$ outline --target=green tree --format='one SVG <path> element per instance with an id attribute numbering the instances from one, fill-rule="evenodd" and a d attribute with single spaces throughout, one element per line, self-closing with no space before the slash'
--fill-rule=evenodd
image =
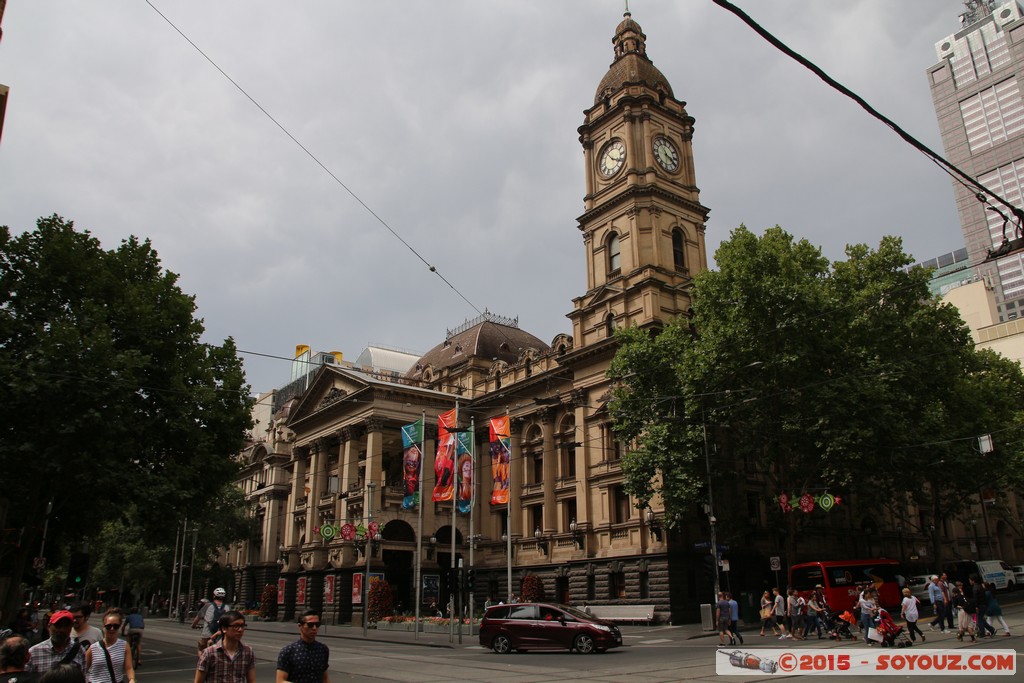
<path id="1" fill-rule="evenodd" d="M 217 514 L 210 502 L 220 496 L 238 469 L 234 458 L 250 425 L 250 397 L 232 339 L 215 346 L 202 343 L 203 323 L 195 317 L 195 300 L 178 288 L 176 275 L 163 269 L 150 243 L 130 236 L 114 250 L 104 250 L 98 240 L 57 215 L 39 219 L 35 230 L 16 235 L 6 226 L 0 227 L 0 370 L 5 378 L 0 393 L 7 408 L 0 420 L 0 469 L 20 475 L 4 492 L 8 502 L 6 527 L 21 529 L 19 547 L 6 546 L 0 565 L 13 578 L 4 601 L 6 614 L 14 603 L 27 559 L 38 550 L 48 502 L 53 503 L 48 529 L 47 548 L 80 542 L 100 532 L 103 522 L 118 519 L 130 501 L 136 517 L 130 522 L 146 531 L 148 542 L 157 547 L 173 543 L 174 521 L 186 510 L 201 520 Z"/>
<path id="2" fill-rule="evenodd" d="M 798 529 L 808 516 L 783 512 L 779 494 L 865 493 L 870 501 L 906 502 L 908 495 L 945 515 L 953 514 L 977 484 L 972 477 L 946 477 L 930 488 L 917 485 L 936 449 L 923 453 L 920 444 L 945 442 L 939 450 L 959 466 L 970 465 L 969 437 L 1011 423 L 1022 385 L 1020 368 L 975 351 L 957 311 L 930 298 L 927 270 L 905 268 L 912 262 L 896 238 L 884 238 L 876 251 L 860 244 L 847 248 L 847 260 L 830 264 L 814 246 L 775 227 L 758 237 L 742 226 L 716 252 L 717 269 L 695 277 L 693 318 L 674 321 L 657 335 L 635 329 L 620 331 L 621 346 L 609 374 L 619 380 L 611 408 L 617 434 L 633 446 L 622 460 L 628 490 L 644 503 L 657 494 L 664 500 L 668 524 L 678 523 L 708 499 L 708 480 L 736 479 L 740 472 L 764 481 L 764 496 L 789 561 L 796 559 Z M 1007 467 L 988 478 L 1005 481 L 1017 475 L 1018 467 Z"/>

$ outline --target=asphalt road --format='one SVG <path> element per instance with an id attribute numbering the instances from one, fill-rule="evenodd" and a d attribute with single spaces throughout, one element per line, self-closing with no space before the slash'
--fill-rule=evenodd
<path id="1" fill-rule="evenodd" d="M 372 638 L 364 640 L 358 628 L 330 627 L 321 640 L 331 648 L 331 681 L 450 683 L 454 681 L 474 681 L 498 683 L 540 683 L 572 681 L 618 682 L 749 681 L 776 679 L 782 675 L 718 676 L 715 670 L 716 637 L 693 638 L 693 627 L 628 627 L 624 629 L 625 647 L 602 654 L 536 653 L 497 655 L 476 645 L 475 638 L 465 637 L 463 645 L 448 643 L 447 637 L 437 636 L 417 642 L 386 642 Z M 193 679 L 196 656 L 194 648 L 195 632 L 177 624 L 149 621 L 143 649 L 144 666 L 139 670 L 139 683 L 179 683 Z M 275 674 L 274 666 L 278 650 L 293 639 L 286 626 L 269 627 L 257 623 L 244 636 L 257 655 L 257 682 L 273 683 Z M 1016 649 L 1024 646 L 1024 625 L 1016 615 L 1009 621 L 1018 635 L 975 644 L 958 643 L 952 636 L 929 636 L 927 647 L 965 653 L 991 649 Z M 782 647 L 809 647 L 826 655 L 846 653 L 857 644 L 814 640 L 793 645 L 788 640 Z M 745 650 L 756 653 L 766 648 L 780 648 L 780 640 L 759 637 L 754 629 L 748 632 Z M 811 682 L 839 681 L 879 681 L 878 676 L 815 676 Z M 1007 680 L 1007 676 L 997 679 L 960 673 L 961 680 Z M 904 679 L 930 680 L 931 676 L 903 676 Z"/>

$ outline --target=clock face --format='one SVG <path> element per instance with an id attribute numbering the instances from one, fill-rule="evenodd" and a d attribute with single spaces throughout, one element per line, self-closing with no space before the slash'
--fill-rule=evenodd
<path id="1" fill-rule="evenodd" d="M 608 143 L 601 152 L 599 158 L 599 168 L 600 172 L 604 177 L 609 178 L 616 174 L 624 164 L 626 156 L 625 146 L 621 140 L 616 139 Z"/>
<path id="2" fill-rule="evenodd" d="M 653 149 L 656 161 L 665 171 L 674 172 L 679 168 L 679 156 L 677 151 L 673 144 L 666 137 L 658 136 L 653 140 Z"/>

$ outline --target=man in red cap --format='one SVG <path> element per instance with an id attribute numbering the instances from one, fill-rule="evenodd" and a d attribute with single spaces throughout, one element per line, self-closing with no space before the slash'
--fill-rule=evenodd
<path id="1" fill-rule="evenodd" d="M 85 668 L 85 654 L 80 644 L 72 641 L 70 636 L 73 623 L 73 617 L 70 611 L 64 610 L 59 610 L 52 615 L 49 622 L 50 638 L 34 646 L 29 649 L 29 661 L 25 671 L 42 674 L 59 664 L 72 663 L 76 665 L 84 672 Z"/>

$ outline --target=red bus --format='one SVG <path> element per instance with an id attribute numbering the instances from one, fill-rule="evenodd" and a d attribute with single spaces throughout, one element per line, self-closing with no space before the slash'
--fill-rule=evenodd
<path id="1" fill-rule="evenodd" d="M 872 584 L 878 591 L 880 604 L 888 609 L 900 606 L 902 598 L 901 589 L 902 572 L 899 561 L 884 558 L 866 560 L 822 561 L 797 564 L 790 567 L 790 586 L 806 598 L 814 589 L 817 584 L 821 584 L 829 607 L 834 610 L 845 610 L 854 608 L 862 587 L 866 584 Z"/>

